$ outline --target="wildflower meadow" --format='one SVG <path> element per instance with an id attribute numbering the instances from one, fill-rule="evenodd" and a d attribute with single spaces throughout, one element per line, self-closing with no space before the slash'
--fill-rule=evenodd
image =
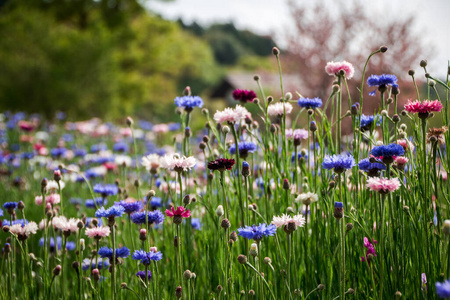
<path id="1" fill-rule="evenodd" d="M 0 117 L 0 170 L 1 220 L 0 299 L 7 299 L 332 299 L 429 299 L 450 298 L 450 187 L 447 176 L 450 166 L 450 135 L 447 128 L 449 120 L 450 67 L 441 74 L 428 74 L 426 60 L 419 63 L 416 70 L 404 70 L 403 74 L 371 74 L 365 71 L 370 59 L 386 54 L 387 48 L 382 47 L 368 54 L 366 62 L 329 62 L 321 69 L 334 79 L 332 85 L 321 87 L 330 95 L 325 99 L 285 90 L 283 84 L 283 57 L 277 48 L 272 49 L 279 73 L 279 91 L 272 96 L 265 93 L 263 76 L 254 75 L 258 89 L 236 90 L 232 93 L 235 103 L 221 110 L 208 110 L 208 105 L 188 87 L 174 100 L 173 109 L 179 117 L 179 123 L 157 124 L 131 116 L 116 123 L 104 122 L 98 118 L 85 121 L 67 121 L 61 112 L 52 123 L 40 116 L 6 111 Z M 408 77 L 417 94 L 414 99 L 403 99 L 397 76 Z M 366 102 L 377 103 L 378 109 L 368 116 L 362 113 Z M 357 81 L 359 97 L 352 99 L 348 81 Z M 419 77 L 428 84 L 422 89 L 415 80 Z"/>

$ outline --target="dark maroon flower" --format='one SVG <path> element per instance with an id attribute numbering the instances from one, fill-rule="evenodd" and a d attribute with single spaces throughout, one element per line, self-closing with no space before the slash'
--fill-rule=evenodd
<path id="1" fill-rule="evenodd" d="M 231 169 L 235 163 L 235 160 L 233 159 L 228 159 L 220 158 L 213 161 L 209 161 L 207 167 L 211 170 L 217 170 L 222 172 L 226 170 L 231 170 Z"/>
<path id="2" fill-rule="evenodd" d="M 253 102 L 253 101 L 257 96 L 255 92 L 251 90 L 245 90 L 237 89 L 233 91 L 232 95 L 234 99 L 243 103 L 249 102 Z"/>

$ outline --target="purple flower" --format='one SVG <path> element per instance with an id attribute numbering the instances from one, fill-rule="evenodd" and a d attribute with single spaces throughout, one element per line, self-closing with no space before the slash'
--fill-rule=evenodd
<path id="1" fill-rule="evenodd" d="M 354 165 L 355 167 L 355 162 L 354 157 L 350 155 L 341 154 L 339 155 L 326 156 L 323 161 L 322 166 L 325 169 L 329 170 L 333 169 L 337 173 L 341 173 L 346 169 L 351 169 Z"/>
<path id="2" fill-rule="evenodd" d="M 252 153 L 257 150 L 257 145 L 251 142 L 239 142 L 238 144 L 239 154 L 241 157 L 246 158 L 248 154 L 248 153 Z M 235 154 L 236 152 L 236 144 L 233 144 L 229 149 L 230 154 Z"/>
<path id="3" fill-rule="evenodd" d="M 136 274 L 136 276 L 140 278 L 144 281 L 145 281 L 145 271 L 138 271 Z M 147 273 L 147 279 L 150 280 L 151 278 L 151 271 L 148 270 Z"/>
<path id="4" fill-rule="evenodd" d="M 140 211 L 143 207 L 143 205 L 141 201 L 137 201 L 129 202 L 125 201 L 115 202 L 115 206 L 120 206 L 124 208 L 125 212 L 125 213 L 130 214 L 134 212 Z"/>
<path id="5" fill-rule="evenodd" d="M 450 280 L 446 280 L 442 283 L 438 282 L 436 282 L 436 289 L 437 295 L 441 298 L 450 298 Z"/>
<path id="6" fill-rule="evenodd" d="M 185 96 L 181 97 L 176 97 L 174 101 L 176 106 L 179 107 L 184 107 L 186 111 L 192 111 L 194 107 L 199 107 L 200 109 L 203 105 L 203 100 L 198 96 Z"/>
<path id="7" fill-rule="evenodd" d="M 135 260 L 139 260 L 143 264 L 146 266 L 148 266 L 149 265 L 151 261 L 158 261 L 162 259 L 162 254 L 160 251 L 156 252 L 150 251 L 151 252 L 146 252 L 143 250 L 137 250 L 133 253 L 132 258 Z"/>
<path id="8" fill-rule="evenodd" d="M 97 218 L 102 217 L 110 218 L 111 217 L 121 217 L 125 211 L 124 207 L 120 206 L 113 206 L 105 210 L 106 209 L 102 206 L 101 208 L 96 211 L 95 215 Z"/>
<path id="9" fill-rule="evenodd" d="M 322 106 L 322 99 L 321 99 L 317 97 L 315 98 L 300 98 L 297 103 L 300 107 L 310 109 L 314 109 Z"/>
<path id="10" fill-rule="evenodd" d="M 258 225 L 248 226 L 242 227 L 238 229 L 238 235 L 248 239 L 253 239 L 257 241 L 261 240 L 263 237 L 268 236 L 273 236 L 276 232 L 276 226 L 272 224 L 268 225 L 264 223 Z"/>
<path id="11" fill-rule="evenodd" d="M 160 224 L 164 221 L 165 217 L 163 213 L 158 210 L 154 210 L 156 211 L 148 211 L 147 214 L 147 221 L 149 225 L 154 224 Z M 144 224 L 146 223 L 145 218 L 145 212 L 136 212 L 131 215 L 131 219 L 133 223 L 138 224 Z"/>
<path id="12" fill-rule="evenodd" d="M 114 184 L 96 184 L 93 188 L 94 192 L 97 193 L 101 194 L 103 197 L 115 195 L 118 193 L 118 187 Z"/>

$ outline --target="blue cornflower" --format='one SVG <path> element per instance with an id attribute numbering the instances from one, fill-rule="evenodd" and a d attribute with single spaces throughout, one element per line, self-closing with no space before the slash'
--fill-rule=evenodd
<path id="1" fill-rule="evenodd" d="M 446 280 L 442 283 L 438 282 L 436 282 L 436 289 L 437 295 L 441 298 L 450 298 L 450 280 Z"/>
<path id="2" fill-rule="evenodd" d="M 149 265 L 151 261 L 158 261 L 162 259 L 162 254 L 160 251 L 156 252 L 151 251 L 149 252 L 148 253 L 143 250 L 137 250 L 133 253 L 132 258 L 135 260 L 140 260 L 143 265 L 147 266 Z"/>
<path id="3" fill-rule="evenodd" d="M 200 219 L 198 218 L 191 218 L 191 225 L 193 229 L 197 230 L 201 230 L 202 225 Z"/>
<path id="4" fill-rule="evenodd" d="M 184 96 L 182 97 L 176 97 L 174 101 L 176 106 L 179 107 L 185 107 L 183 108 L 187 111 L 192 111 L 194 107 L 199 107 L 200 109 L 203 105 L 203 100 L 198 96 Z"/>
<path id="5" fill-rule="evenodd" d="M 106 209 L 102 206 L 101 208 L 96 211 L 95 216 L 98 218 L 103 217 L 108 218 L 121 217 L 125 211 L 125 208 L 121 206 L 112 206 L 109 208 L 105 210 Z"/>
<path id="6" fill-rule="evenodd" d="M 145 281 L 145 271 L 138 271 L 136 274 L 136 276 L 140 278 L 144 281 Z M 151 278 L 151 271 L 148 270 L 147 273 L 147 279 L 150 280 Z"/>
<path id="7" fill-rule="evenodd" d="M 140 211 L 143 207 L 143 206 L 142 202 L 138 201 L 130 202 L 125 201 L 115 202 L 115 206 L 122 206 L 127 214 L 130 214 L 134 212 Z"/>
<path id="8" fill-rule="evenodd" d="M 98 255 L 102 258 L 111 258 L 113 254 L 113 252 L 112 248 L 106 247 L 101 247 L 98 252 Z"/>
<path id="9" fill-rule="evenodd" d="M 152 197 L 150 203 L 150 207 L 154 208 L 159 207 L 163 206 L 162 205 L 162 201 L 161 197 Z"/>
<path id="10" fill-rule="evenodd" d="M 98 206 L 103 206 L 107 204 L 107 200 L 106 198 L 98 197 L 94 199 L 96 200 L 90 199 L 86 199 L 85 202 L 85 206 L 88 208 L 96 208 L 96 204 Z M 94 202 L 95 200 L 95 204 Z"/>
<path id="11" fill-rule="evenodd" d="M 0 209 L 0 217 L 4 216 L 3 215 L 3 211 L 4 210 Z"/>
<path id="12" fill-rule="evenodd" d="M 367 115 L 367 116 L 363 114 L 361 116 L 361 121 L 360 126 L 363 131 L 370 130 L 376 118 L 376 121 L 377 119 L 376 126 L 378 126 L 380 125 L 381 118 L 379 116 Z"/>
<path id="13" fill-rule="evenodd" d="M 9 214 L 13 214 L 14 211 L 17 207 L 18 203 L 16 202 L 7 202 L 3 204 L 3 208 L 7 210 Z"/>
<path id="14" fill-rule="evenodd" d="M 400 145 L 393 143 L 392 144 L 386 145 L 377 146 L 372 149 L 371 154 L 375 157 L 382 157 L 384 163 L 392 163 L 393 161 L 393 157 L 396 156 L 400 156 L 404 154 L 404 148 Z"/>
<path id="15" fill-rule="evenodd" d="M 398 81 L 396 76 L 391 74 L 384 74 L 380 75 L 372 75 L 368 78 L 367 82 L 370 87 L 376 86 L 379 90 L 384 92 L 384 91 L 388 85 L 389 86 L 398 87 L 397 82 Z M 375 96 L 375 94 L 376 90 L 373 91 L 368 94 L 371 96 Z"/>
<path id="16" fill-rule="evenodd" d="M 335 202 L 335 206 L 334 204 L 335 208 L 340 208 L 338 209 L 343 208 L 343 202 Z"/>
<path id="17" fill-rule="evenodd" d="M 118 142 L 113 145 L 113 151 L 120 152 L 127 152 L 129 149 L 129 145 L 127 143 L 123 142 Z"/>
<path id="18" fill-rule="evenodd" d="M 95 193 L 99 193 L 100 194 L 104 197 L 108 196 L 115 195 L 118 193 L 118 187 L 114 184 L 96 184 L 93 189 Z"/>
<path id="19" fill-rule="evenodd" d="M 124 247 L 120 248 L 116 248 L 115 252 L 115 256 L 118 257 L 125 258 L 129 256 L 130 255 L 130 251 L 127 247 Z"/>
<path id="20" fill-rule="evenodd" d="M 300 107 L 310 109 L 314 109 L 322 106 L 322 99 L 321 99 L 317 97 L 315 98 L 300 98 L 297 103 Z"/>
<path id="21" fill-rule="evenodd" d="M 329 170 L 333 169 L 337 173 L 341 173 L 346 169 L 351 169 L 354 165 L 355 167 L 355 161 L 352 155 L 349 155 L 342 154 L 338 155 L 326 156 L 323 161 L 322 166 L 325 169 Z"/>
<path id="22" fill-rule="evenodd" d="M 241 157 L 246 158 L 248 155 L 248 153 L 252 153 L 257 150 L 257 146 L 255 143 L 249 142 L 239 142 L 238 144 L 239 154 Z M 230 154 L 235 154 L 236 152 L 236 144 L 233 144 L 229 149 Z"/>
<path id="23" fill-rule="evenodd" d="M 98 168 L 91 168 L 85 171 L 85 176 L 88 180 L 89 179 L 100 177 L 103 176 L 103 175 Z M 83 182 L 84 180 L 80 175 L 77 179 L 77 181 Z"/>
<path id="24" fill-rule="evenodd" d="M 243 162 L 243 163 L 242 167 L 245 168 L 249 168 L 249 166 L 248 162 L 244 161 Z"/>
<path id="25" fill-rule="evenodd" d="M 268 236 L 273 236 L 276 232 L 276 226 L 273 224 L 268 225 L 264 223 L 257 225 L 249 226 L 245 226 L 243 229 L 242 227 L 238 229 L 238 235 L 248 239 L 253 239 L 257 241 L 261 240 L 263 237 Z"/>
<path id="26" fill-rule="evenodd" d="M 368 173 L 368 175 L 372 177 L 377 176 L 380 170 L 386 170 L 386 168 L 383 164 L 379 163 L 371 163 L 369 158 L 364 158 L 366 159 L 361 160 L 358 164 L 359 169 L 367 173 Z"/>
<path id="27" fill-rule="evenodd" d="M 87 153 L 87 151 L 85 149 L 81 148 L 75 148 L 77 149 L 73 149 L 74 156 L 77 157 L 84 157 Z"/>
<path id="28" fill-rule="evenodd" d="M 170 123 L 168 124 L 169 130 L 170 131 L 176 131 L 181 129 L 181 124 L 179 123 Z M 162 156 L 165 153 L 161 154 L 157 151 L 166 151 L 163 149 L 159 149 L 156 151 L 158 155 Z"/>
<path id="29" fill-rule="evenodd" d="M 163 213 L 158 210 L 154 210 L 156 211 L 148 211 L 147 214 L 147 220 L 149 225 L 154 224 L 160 224 L 164 221 L 165 217 Z M 131 219 L 133 223 L 138 224 L 145 224 L 145 212 L 136 212 L 131 215 Z"/>
<path id="30" fill-rule="evenodd" d="M 62 147 L 57 147 L 59 148 L 54 148 L 50 150 L 50 152 L 51 156 L 56 157 L 60 157 L 64 156 L 67 151 L 67 149 Z"/>

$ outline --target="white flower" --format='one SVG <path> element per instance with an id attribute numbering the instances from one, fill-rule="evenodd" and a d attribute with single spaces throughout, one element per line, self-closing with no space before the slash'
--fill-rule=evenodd
<path id="1" fill-rule="evenodd" d="M 66 232 L 74 233 L 78 231 L 78 226 L 77 226 L 80 219 L 70 218 L 69 220 L 64 216 L 60 216 L 58 217 L 54 217 L 52 221 L 54 227 L 61 230 L 61 231 Z"/>
<path id="2" fill-rule="evenodd" d="M 19 239 L 24 239 L 28 238 L 30 234 L 36 234 L 37 228 L 38 230 L 38 225 L 34 222 L 29 222 L 29 223 L 23 226 L 21 225 L 23 224 L 15 224 L 10 227 L 10 232 L 15 234 L 18 235 Z"/>
<path id="3" fill-rule="evenodd" d="M 141 161 L 141 165 L 146 168 L 147 171 L 154 170 L 152 171 L 156 171 L 159 167 L 161 163 L 161 159 L 159 155 L 155 154 L 151 154 L 147 156 L 144 156 Z"/>
<path id="4" fill-rule="evenodd" d="M 58 183 L 54 180 L 49 180 L 47 185 L 46 187 L 49 192 L 56 192 L 58 189 Z M 62 181 L 59 181 L 60 186 L 61 190 L 64 189 L 65 185 L 66 184 Z"/>
<path id="5" fill-rule="evenodd" d="M 124 155 L 116 155 L 114 160 L 117 165 L 121 166 L 125 165 L 126 166 L 131 166 L 132 162 L 132 161 L 131 157 Z"/>
<path id="6" fill-rule="evenodd" d="M 271 116 L 281 116 L 285 114 L 290 114 L 293 108 L 291 104 L 287 102 L 277 102 L 279 103 L 272 104 L 268 106 L 268 115 Z"/>
<path id="7" fill-rule="evenodd" d="M 238 123 L 243 119 L 248 116 L 250 116 L 250 114 L 246 108 L 239 105 L 237 105 L 234 109 L 232 108 L 226 108 L 222 111 L 217 111 L 214 115 L 214 120 L 218 123 L 228 122 L 233 123 Z"/>
<path id="8" fill-rule="evenodd" d="M 174 155 L 165 155 L 165 156 L 161 158 L 161 167 L 164 168 L 171 169 L 177 171 L 185 171 L 189 170 L 193 167 L 194 167 L 197 161 L 194 157 L 184 157 L 186 156 L 181 157 L 177 154 L 172 154 Z"/>
<path id="9" fill-rule="evenodd" d="M 284 227 L 282 226 L 288 225 L 289 222 L 294 222 L 297 228 L 298 227 L 303 227 L 306 222 L 304 217 L 302 216 L 304 215 L 299 214 L 292 217 L 286 214 L 284 214 L 280 217 L 274 216 L 272 222 L 277 228 Z"/>
<path id="10" fill-rule="evenodd" d="M 306 205 L 310 205 L 313 201 L 314 202 L 318 201 L 318 195 L 314 193 L 308 192 L 307 193 L 303 193 L 298 195 L 295 201 L 297 202 L 301 202 Z"/>

